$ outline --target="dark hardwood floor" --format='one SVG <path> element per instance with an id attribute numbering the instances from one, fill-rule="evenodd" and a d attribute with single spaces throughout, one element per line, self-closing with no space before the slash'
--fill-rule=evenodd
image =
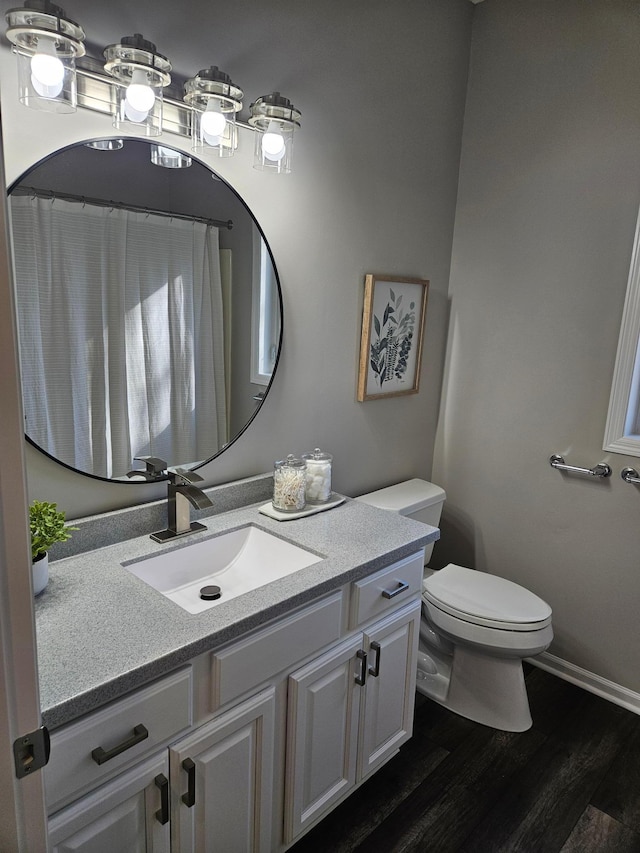
<path id="1" fill-rule="evenodd" d="M 496 731 L 464 719 L 417 695 L 414 737 L 376 775 L 290 849 L 290 853 L 399 853 L 403 851 L 462 851 L 472 853 L 640 853 L 640 717 L 535 667 L 527 667 L 527 682 L 534 725 L 529 731 L 516 734 Z"/>

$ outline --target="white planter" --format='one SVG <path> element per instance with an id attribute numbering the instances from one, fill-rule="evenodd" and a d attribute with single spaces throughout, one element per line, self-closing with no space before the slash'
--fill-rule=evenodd
<path id="1" fill-rule="evenodd" d="M 32 570 L 33 588 L 34 596 L 39 594 L 44 590 L 47 585 L 49 576 L 48 565 L 48 553 L 46 553 L 35 560 L 32 564 Z"/>

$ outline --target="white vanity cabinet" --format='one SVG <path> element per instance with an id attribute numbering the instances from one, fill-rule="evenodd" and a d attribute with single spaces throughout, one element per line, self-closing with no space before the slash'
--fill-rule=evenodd
<path id="1" fill-rule="evenodd" d="M 204 654 L 188 665 L 52 733 L 52 762 L 45 769 L 51 851 L 55 853 L 136 853 L 164 851 L 175 853 L 268 853 L 283 851 L 397 750 L 412 731 L 423 551 L 370 576 L 332 592 L 240 638 Z"/>
<path id="2" fill-rule="evenodd" d="M 285 790 L 285 842 L 290 843 L 343 799 L 352 789 L 393 755 L 412 734 L 417 646 L 420 617 L 420 601 L 413 601 L 344 643 L 333 648 L 289 677 L 287 759 Z"/>

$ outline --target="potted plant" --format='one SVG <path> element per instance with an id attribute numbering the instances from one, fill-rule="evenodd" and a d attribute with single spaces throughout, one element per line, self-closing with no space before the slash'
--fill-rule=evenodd
<path id="1" fill-rule="evenodd" d="M 48 580 L 48 550 L 54 543 L 69 540 L 72 531 L 78 529 L 65 525 L 65 513 L 57 510 L 57 504 L 48 502 L 34 500 L 29 509 L 34 595 L 38 595 L 46 587 Z"/>

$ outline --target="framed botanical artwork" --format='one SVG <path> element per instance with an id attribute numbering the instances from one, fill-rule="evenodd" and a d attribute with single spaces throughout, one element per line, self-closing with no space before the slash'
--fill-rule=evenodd
<path id="1" fill-rule="evenodd" d="M 418 393 L 423 338 L 429 285 L 429 281 L 423 279 L 366 274 L 357 396 L 357 401 L 362 401 L 409 394 Z"/>

